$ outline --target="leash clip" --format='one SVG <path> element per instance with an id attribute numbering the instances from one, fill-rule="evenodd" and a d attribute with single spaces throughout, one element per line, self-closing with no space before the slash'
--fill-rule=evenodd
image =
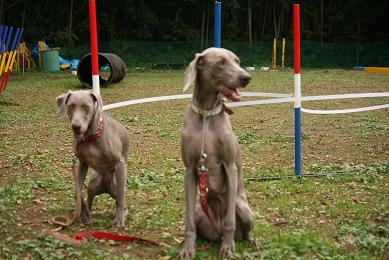
<path id="1" fill-rule="evenodd" d="M 200 154 L 200 167 L 198 170 L 199 174 L 203 173 L 201 172 L 208 172 L 208 170 L 205 166 L 205 161 L 207 157 L 207 155 L 203 150 Z"/>

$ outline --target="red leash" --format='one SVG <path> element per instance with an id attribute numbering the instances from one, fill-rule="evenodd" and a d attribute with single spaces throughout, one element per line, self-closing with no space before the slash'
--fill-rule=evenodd
<path id="1" fill-rule="evenodd" d="M 116 241 L 125 242 L 139 242 L 146 243 L 158 246 L 164 246 L 162 243 L 138 237 L 132 236 L 121 235 L 113 233 L 94 231 L 85 231 L 74 235 L 73 238 L 76 240 L 82 241 L 87 238 L 96 238 L 100 239 Z"/>
<path id="2" fill-rule="evenodd" d="M 208 208 L 208 173 L 207 175 L 208 170 L 204 167 L 202 167 L 198 169 L 199 183 L 198 182 L 199 188 L 199 199 L 201 207 L 204 213 L 207 217 L 211 225 L 212 232 L 211 239 L 206 246 L 201 247 L 197 247 L 198 250 L 206 250 L 210 248 L 212 244 L 212 241 L 215 240 L 216 230 L 215 224 L 214 223 L 210 215 Z"/>

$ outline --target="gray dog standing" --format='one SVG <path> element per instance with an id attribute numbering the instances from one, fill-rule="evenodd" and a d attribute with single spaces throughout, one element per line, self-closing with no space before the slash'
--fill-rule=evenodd
<path id="1" fill-rule="evenodd" d="M 228 50 L 221 48 L 210 48 L 197 55 L 187 68 L 184 92 L 195 82 L 195 87 L 192 102 L 185 113 L 181 147 L 183 161 L 186 169 L 185 178 L 186 225 L 184 246 L 178 258 L 185 259 L 192 259 L 195 255 L 195 248 L 196 236 L 209 240 L 223 240 L 220 251 L 221 257 L 231 257 L 235 247 L 235 239 L 243 239 L 258 249 L 259 245 L 251 235 L 254 215 L 248 204 L 241 174 L 242 164 L 240 147 L 231 126 L 230 121 L 223 103 L 223 96 L 235 102 L 241 99 L 237 87 L 245 87 L 249 82 L 251 77 L 245 70 L 240 67 L 240 60 L 235 54 Z M 207 190 L 209 219 L 197 199 L 197 184 L 199 180 L 199 170 L 204 165 L 208 171 L 208 185 Z M 202 150 L 207 156 L 202 166 L 200 162 Z"/>
<path id="2" fill-rule="evenodd" d="M 127 157 L 129 146 L 129 137 L 128 132 L 125 127 L 102 111 L 101 97 L 90 91 L 70 91 L 57 97 L 58 116 L 63 117 L 67 112 L 74 137 L 74 150 L 79 161 L 78 172 L 78 184 L 81 190 L 81 192 L 89 166 L 93 171 L 87 190 L 88 197 L 86 203 L 82 198 L 81 218 L 82 222 L 86 223 L 90 222 L 92 203 L 95 196 L 103 193 L 107 193 L 116 200 L 116 212 L 113 225 L 119 227 L 124 226 L 125 218 L 127 211 L 125 200 L 125 191 L 127 171 Z"/>

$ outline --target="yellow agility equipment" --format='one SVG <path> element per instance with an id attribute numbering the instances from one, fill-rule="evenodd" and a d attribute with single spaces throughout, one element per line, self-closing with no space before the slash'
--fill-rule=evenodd
<path id="1" fill-rule="evenodd" d="M 12 59 L 14 52 L 15 51 L 10 51 L 8 55 L 8 57 L 6 65 L 4 70 L 4 74 L 8 72 L 10 64 L 11 64 Z"/>
<path id="2" fill-rule="evenodd" d="M 7 53 L 5 51 L 2 55 L 1 59 L 0 70 L 0 76 L 2 76 L 4 67 L 6 67 L 3 65 L 5 65 Z"/>
<path id="3" fill-rule="evenodd" d="M 0 75 L 2 75 L 1 79 L 0 88 L 0 93 L 1 93 L 6 90 L 6 86 L 14 63 L 17 51 L 24 29 L 22 28 L 17 28 L 16 32 L 14 36 L 12 47 L 8 50 L 9 45 L 12 35 L 13 27 L 10 27 L 6 44 L 4 50 L 4 52 L 1 58 L 0 71 Z M 4 42 L 2 39 L 1 43 L 1 47 L 5 43 L 5 39 Z M 6 28 L 5 32 L 6 30 L 7 32 L 7 26 Z M 3 34 L 6 35 L 6 33 Z"/>
<path id="4" fill-rule="evenodd" d="M 31 51 L 27 48 L 26 43 L 22 42 L 19 45 L 18 52 L 16 56 L 16 59 L 12 70 L 21 71 L 19 70 L 30 69 L 34 69 L 35 67 L 36 66 L 34 61 L 31 56 Z"/>
<path id="5" fill-rule="evenodd" d="M 10 71 L 12 71 L 12 69 L 14 66 L 16 57 L 18 53 L 17 51 L 14 51 L 11 61 L 10 65 L 8 69 Z"/>

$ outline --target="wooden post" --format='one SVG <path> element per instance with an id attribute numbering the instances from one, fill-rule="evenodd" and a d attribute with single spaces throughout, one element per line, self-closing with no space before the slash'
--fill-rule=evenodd
<path id="1" fill-rule="evenodd" d="M 276 69 L 276 38 L 274 38 L 273 42 L 273 46 L 272 65 L 271 69 L 274 70 Z"/>

